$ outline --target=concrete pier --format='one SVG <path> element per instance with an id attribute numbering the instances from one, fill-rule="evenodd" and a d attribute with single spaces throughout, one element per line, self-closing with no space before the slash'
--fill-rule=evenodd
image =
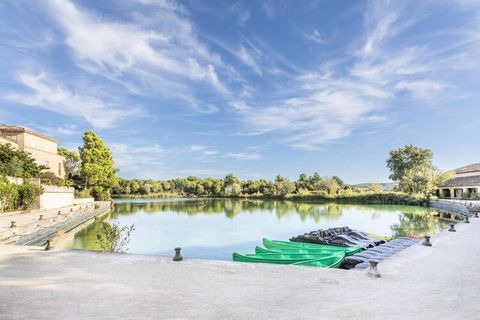
<path id="1" fill-rule="evenodd" d="M 185 259 L 181 262 L 173 262 L 171 257 L 161 257 L 121 254 L 106 254 L 75 251 L 45 251 L 39 247 L 0 246 L 0 314 L 3 319 L 270 319 L 479 319 L 480 307 L 476 299 L 480 289 L 480 219 L 473 219 L 470 224 L 456 224 L 457 233 L 443 232 L 431 238 L 433 247 L 415 245 L 377 266 L 382 278 L 369 278 L 365 271 L 351 271 L 332 269 Z"/>

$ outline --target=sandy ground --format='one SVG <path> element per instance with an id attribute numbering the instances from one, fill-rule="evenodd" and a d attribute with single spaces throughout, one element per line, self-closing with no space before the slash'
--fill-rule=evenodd
<path id="1" fill-rule="evenodd" d="M 0 246 L 0 319 L 255 319 L 480 319 L 480 305 L 477 300 L 480 293 L 480 219 L 472 219 L 471 224 L 457 224 L 457 233 L 443 232 L 432 238 L 433 247 L 413 246 L 378 265 L 382 276 L 379 280 L 367 277 L 366 272 L 288 266 L 253 264 L 203 260 L 187 260 L 174 263 L 170 258 L 123 254 L 106 254 L 77 251 L 44 251 L 36 247 Z"/>

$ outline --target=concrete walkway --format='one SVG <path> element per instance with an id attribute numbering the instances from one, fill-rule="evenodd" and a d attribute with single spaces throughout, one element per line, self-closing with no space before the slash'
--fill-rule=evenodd
<path id="1" fill-rule="evenodd" d="M 458 224 L 456 233 L 443 232 L 432 238 L 432 248 L 416 245 L 379 265 L 382 279 L 370 279 L 365 272 L 288 266 L 252 264 L 201 260 L 189 260 L 175 263 L 169 258 L 121 254 L 106 254 L 75 251 L 43 251 L 36 247 L 0 246 L 0 319 L 350 319 L 480 319 L 480 305 L 477 300 L 480 292 L 480 219 L 473 219 L 471 224 Z"/>

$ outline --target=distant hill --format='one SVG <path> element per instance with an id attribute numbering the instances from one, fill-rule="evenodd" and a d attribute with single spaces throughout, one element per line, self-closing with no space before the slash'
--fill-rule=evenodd
<path id="1" fill-rule="evenodd" d="M 394 187 L 398 184 L 397 183 L 391 182 L 389 183 L 380 183 L 378 184 L 382 185 L 385 191 L 393 191 Z M 355 188 L 369 188 L 373 183 L 363 183 L 359 184 L 349 185 L 350 187 Z"/>

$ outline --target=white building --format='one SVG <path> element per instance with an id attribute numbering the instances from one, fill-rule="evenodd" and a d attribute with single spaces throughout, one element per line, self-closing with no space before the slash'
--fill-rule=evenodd
<path id="1" fill-rule="evenodd" d="M 441 198 L 462 198 L 464 195 L 469 194 L 480 193 L 480 163 L 477 163 L 462 167 L 455 170 L 455 177 L 447 181 L 438 187 L 437 191 L 437 195 Z"/>

